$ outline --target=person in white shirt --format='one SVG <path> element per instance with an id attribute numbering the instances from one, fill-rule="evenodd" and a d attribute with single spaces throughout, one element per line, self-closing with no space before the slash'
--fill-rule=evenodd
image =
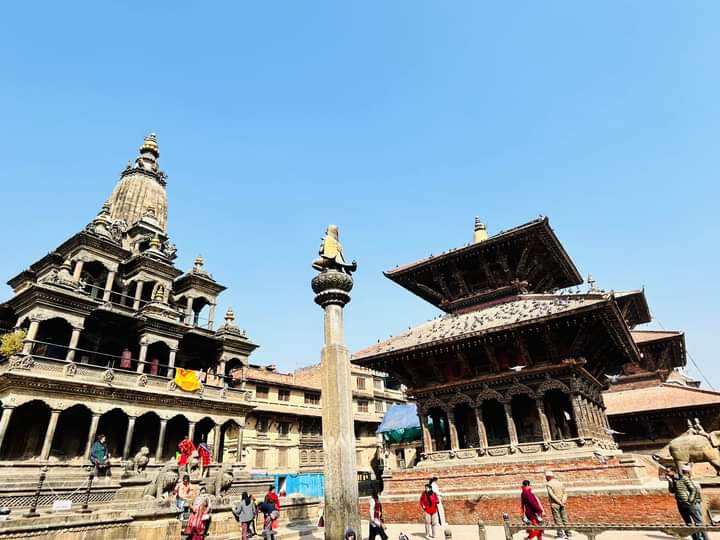
<path id="1" fill-rule="evenodd" d="M 447 527 L 447 523 L 443 503 L 443 495 L 440 490 L 438 484 L 438 477 L 434 477 L 430 479 L 430 484 L 433 492 L 437 495 L 438 501 L 438 508 L 439 524 L 443 527 Z"/>
<path id="2" fill-rule="evenodd" d="M 382 540 L 387 540 L 388 537 L 385 531 L 382 503 L 379 500 L 378 492 L 373 491 L 369 504 L 369 535 L 368 540 L 374 540 L 378 534 Z"/>

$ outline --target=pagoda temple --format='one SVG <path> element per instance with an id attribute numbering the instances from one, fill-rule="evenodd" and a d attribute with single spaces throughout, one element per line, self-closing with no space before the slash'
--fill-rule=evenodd
<path id="1" fill-rule="evenodd" d="M 544 217 L 491 236 L 477 218 L 472 244 L 384 272 L 387 277 L 445 312 L 437 318 L 353 354 L 353 363 L 390 374 L 408 387 L 408 395 L 416 401 L 422 436 L 423 454 L 415 467 L 394 473 L 385 486 L 397 505 L 413 504 L 413 498 L 430 476 L 438 475 L 450 509 L 449 522 L 474 522 L 479 515 L 492 521 L 512 503 L 503 498 L 526 478 L 542 483 L 545 469 L 553 469 L 572 490 L 607 509 L 619 505 L 610 493 L 620 485 L 659 510 L 658 517 L 668 506 L 667 495 L 657 483 L 657 472 L 650 460 L 621 453 L 613 437 L 602 392 L 634 371 L 671 370 L 686 363 L 684 349 L 676 339 L 661 347 L 644 343 L 635 327 L 651 320 L 643 290 L 619 293 L 601 291 L 590 277 L 588 289 L 580 291 L 581 275 Z M 479 493 L 497 500 L 497 509 L 468 503 L 467 495 Z M 594 518 L 591 509 L 585 518 Z"/>

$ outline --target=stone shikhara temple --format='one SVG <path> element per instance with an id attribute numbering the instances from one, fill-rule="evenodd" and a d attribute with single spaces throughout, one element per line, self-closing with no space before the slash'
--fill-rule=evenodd
<path id="1" fill-rule="evenodd" d="M 517 490 L 525 477 L 542 486 L 544 470 L 551 469 L 580 496 L 588 497 L 586 519 L 604 519 L 593 514 L 595 506 L 605 514 L 621 500 L 610 495 L 621 485 L 625 496 L 643 498 L 643 510 L 656 499 L 659 519 L 670 504 L 653 464 L 641 457 L 623 454 L 613 439 L 602 391 L 631 371 L 653 371 L 661 367 L 668 370 L 685 364 L 684 350 L 644 355 L 633 336 L 633 327 L 651 320 L 643 292 L 610 293 L 599 290 L 592 281 L 588 291 L 580 292 L 581 277 L 545 217 L 507 231 L 488 237 L 484 225 L 476 219 L 474 243 L 385 272 L 387 277 L 445 312 L 442 316 L 354 354 L 353 363 L 389 373 L 408 386 L 408 394 L 416 400 L 425 452 L 415 468 L 396 472 L 385 485 L 397 512 L 411 511 L 415 496 L 429 476 L 440 476 L 442 490 L 449 495 L 449 522 L 472 522 L 477 516 L 496 521 L 498 513 L 516 506 L 515 494 L 508 500 L 508 490 Z M 467 495 L 477 496 L 478 491 L 495 501 L 468 505 Z M 628 520 L 632 511 L 618 507 Z M 654 518 L 638 512 L 639 520 Z"/>
<path id="2" fill-rule="evenodd" d="M 236 325 L 230 309 L 223 324 L 215 327 L 215 307 L 218 296 L 225 288 L 205 270 L 199 256 L 188 273 L 172 265 L 177 252 L 166 234 L 167 204 L 165 175 L 158 166 L 159 150 L 154 134 L 146 138 L 135 161 L 127 165 L 111 195 L 93 222 L 9 281 L 15 295 L 0 307 L 0 327 L 26 329 L 24 349 L 0 366 L 0 399 L 3 411 L 0 420 L 0 461 L 56 461 L 86 463 L 95 434 L 106 434 L 111 457 L 128 459 L 145 446 L 154 464 L 175 456 L 178 442 L 188 433 L 196 442 L 209 442 L 216 462 L 241 460 L 240 429 L 251 406 L 247 392 L 223 383 L 223 377 L 243 364 L 256 347 Z M 173 378 L 176 367 L 197 370 L 205 375 L 200 390 L 190 393 L 178 388 Z"/>

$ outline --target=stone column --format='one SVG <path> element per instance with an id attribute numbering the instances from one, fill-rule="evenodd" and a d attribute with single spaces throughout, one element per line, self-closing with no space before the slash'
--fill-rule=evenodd
<path id="1" fill-rule="evenodd" d="M 100 413 L 92 413 L 92 417 L 90 427 L 88 432 L 88 436 L 85 450 L 84 455 L 84 460 L 89 460 L 91 449 L 93 444 L 96 437 L 98 425 L 99 423 Z"/>
<path id="2" fill-rule="evenodd" d="M 446 414 L 448 422 L 448 427 L 450 442 L 450 448 L 453 450 L 459 449 L 459 439 L 456 426 L 455 421 L 452 414 L 452 410 L 447 410 Z"/>
<path id="3" fill-rule="evenodd" d="M 15 406 L 7 405 L 2 405 L 2 415 L 0 418 L 0 452 L 2 449 L 3 442 L 7 431 L 9 424 Z"/>
<path id="4" fill-rule="evenodd" d="M 188 432 L 188 436 L 191 441 L 193 441 L 195 432 L 195 427 L 196 423 L 194 421 L 190 421 L 189 424 Z"/>
<path id="5" fill-rule="evenodd" d="M 170 349 L 168 359 L 168 377 L 172 379 L 174 378 L 175 371 L 174 367 L 175 363 L 176 355 L 178 349 Z"/>
<path id="6" fill-rule="evenodd" d="M 158 438 L 158 442 L 155 455 L 155 460 L 157 464 L 162 460 L 162 456 L 165 437 L 167 424 L 167 419 L 161 418 L 160 421 L 160 429 Z"/>
<path id="7" fill-rule="evenodd" d="M 41 461 L 45 461 L 49 459 L 50 451 L 58 421 L 61 411 L 58 409 L 52 409 L 50 418 L 40 457 Z"/>
<path id="8" fill-rule="evenodd" d="M 147 355 L 148 343 L 143 340 L 140 343 L 140 347 L 138 361 L 137 370 L 136 368 L 137 373 L 142 373 L 144 372 L 146 356 Z"/>
<path id="9" fill-rule="evenodd" d="M 511 446 L 515 446 L 519 443 L 518 438 L 517 431 L 512 414 L 511 403 L 503 403 L 504 408 L 505 412 L 508 431 Z"/>
<path id="10" fill-rule="evenodd" d="M 483 415 L 481 406 L 477 406 L 475 409 L 476 418 L 480 448 L 483 450 L 487 449 L 488 445 L 487 435 L 484 423 Z"/>
<path id="11" fill-rule="evenodd" d="M 324 459 L 325 499 L 324 521 L 326 539 L 343 539 L 346 526 L 357 531 L 361 531 L 358 503 L 358 489 L 352 399 L 352 382 L 349 350 L 344 346 L 343 307 L 349 302 L 353 281 L 350 275 L 334 269 L 325 269 L 312 279 L 312 289 L 316 293 L 315 302 L 324 309 L 324 346 L 321 353 L 323 450 Z"/>
<path id="12" fill-rule="evenodd" d="M 133 306 L 133 310 L 138 311 L 140 308 L 141 297 L 144 284 L 143 280 L 137 280 L 137 284 L 135 293 Z"/>
<path id="13" fill-rule="evenodd" d="M 236 460 L 235 458 L 236 463 L 242 463 L 243 442 L 243 438 L 244 426 L 238 424 L 238 428 L 236 444 Z"/>
<path id="14" fill-rule="evenodd" d="M 80 279 L 82 270 L 84 265 L 84 261 L 82 260 L 77 260 L 75 264 L 72 279 L 73 277 L 73 281 L 78 282 Z"/>
<path id="15" fill-rule="evenodd" d="M 545 412 L 543 396 L 538 398 L 536 398 L 536 404 L 540 420 L 543 438 L 543 442 L 548 443 L 552 440 L 552 436 L 547 416 Z"/>
<path id="16" fill-rule="evenodd" d="M 186 315 L 185 313 L 186 321 L 185 319 L 186 324 L 191 325 L 193 321 L 192 314 L 193 316 L 192 306 L 193 302 L 193 298 L 190 296 L 188 296 L 186 302 Z"/>
<path id="17" fill-rule="evenodd" d="M 428 423 L 427 414 L 425 413 L 420 413 L 420 422 L 422 429 L 422 436 L 424 451 L 427 454 L 431 453 L 433 450 L 432 436 L 431 435 Z"/>
<path id="18" fill-rule="evenodd" d="M 592 414 L 591 405 L 587 398 L 581 398 L 581 403 L 583 411 L 586 421 L 586 427 L 590 433 L 593 438 L 599 438 L 598 429 L 594 418 Z"/>
<path id="19" fill-rule="evenodd" d="M 127 460 L 130 454 L 131 446 L 136 418 L 135 416 L 129 416 L 128 420 L 128 424 L 125 441 L 124 443 L 122 459 Z"/>
<path id="20" fill-rule="evenodd" d="M 221 462 L 220 449 L 221 425 L 215 424 L 213 431 L 213 462 L 217 463 Z"/>
<path id="21" fill-rule="evenodd" d="M 210 304 L 209 310 L 208 323 L 208 330 L 212 330 L 213 328 L 214 321 L 215 317 L 216 304 Z"/>
<path id="22" fill-rule="evenodd" d="M 37 333 L 39 328 L 40 320 L 32 318 L 25 338 L 22 352 L 25 354 L 29 354 L 32 352 L 33 344 L 32 342 L 36 339 Z"/>
<path id="23" fill-rule="evenodd" d="M 68 348 L 66 355 L 66 361 L 70 362 L 74 361 L 76 351 L 75 350 L 77 347 L 82 329 L 84 329 L 80 326 L 73 326 L 70 340 Z"/>
<path id="24" fill-rule="evenodd" d="M 103 302 L 109 302 L 112 290 L 112 286 L 116 275 L 116 271 L 109 271 L 106 279 L 105 288 L 103 296 Z"/>

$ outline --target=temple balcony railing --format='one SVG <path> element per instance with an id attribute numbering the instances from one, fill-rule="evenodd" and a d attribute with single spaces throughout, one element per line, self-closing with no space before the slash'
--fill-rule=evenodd
<path id="1" fill-rule="evenodd" d="M 221 377 L 214 377 L 220 384 L 215 385 L 201 382 L 201 388 L 195 392 L 186 392 L 177 387 L 174 378 L 151 373 L 140 373 L 135 370 L 118 368 L 121 358 L 96 352 L 97 356 L 109 357 L 103 365 L 98 365 L 72 361 L 46 355 L 33 353 L 28 354 L 20 353 L 0 362 L 0 374 L 12 372 L 26 376 L 34 376 L 53 379 L 111 386 L 117 388 L 133 389 L 153 392 L 163 396 L 174 395 L 201 399 L 237 403 L 251 402 L 251 394 L 244 390 L 236 389 L 223 385 Z M 169 373 L 174 371 L 175 367 L 164 365 L 159 365 Z M 64 347 L 52 345 L 60 350 Z"/>

